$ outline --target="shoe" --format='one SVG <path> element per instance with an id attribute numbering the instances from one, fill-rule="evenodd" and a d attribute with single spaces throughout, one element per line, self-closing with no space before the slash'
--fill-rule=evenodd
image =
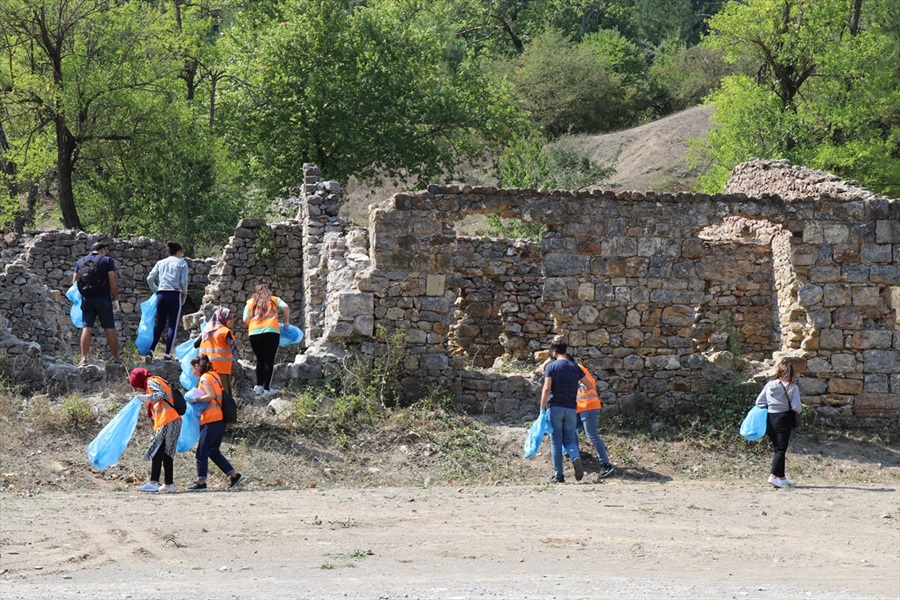
<path id="1" fill-rule="evenodd" d="M 198 492 L 207 491 L 207 485 L 204 481 L 203 483 L 199 482 L 195 482 L 186 488 L 188 492 Z"/>
<path id="2" fill-rule="evenodd" d="M 143 492 L 159 492 L 160 486 L 158 483 L 150 482 L 149 481 L 144 484 L 138 487 L 137 490 Z"/>
<path id="3" fill-rule="evenodd" d="M 602 465 L 600 470 L 599 477 L 602 479 L 611 476 L 615 472 L 615 468 L 610 464 L 605 464 L 607 465 Z"/>
<path id="4" fill-rule="evenodd" d="M 162 494 L 167 493 L 173 493 L 175 492 L 175 488 L 174 484 L 172 484 L 164 485 L 166 484 L 159 486 L 158 493 Z"/>
<path id="5" fill-rule="evenodd" d="M 276 396 L 279 394 L 279 390 L 278 390 L 274 388 L 271 388 L 267 390 L 264 390 L 263 396 L 266 397 L 271 397 Z"/>
<path id="6" fill-rule="evenodd" d="M 78 363 L 77 367 L 80 368 L 88 366 L 89 364 L 87 359 L 83 359 Z"/>
<path id="7" fill-rule="evenodd" d="M 235 475 L 230 477 L 230 482 L 229 489 L 233 489 L 241 483 L 246 478 L 242 474 L 236 473 Z"/>
<path id="8" fill-rule="evenodd" d="M 786 477 L 785 476 L 782 480 L 783 485 L 792 486 L 794 485 L 794 482 L 788 478 Z"/>
<path id="9" fill-rule="evenodd" d="M 777 488 L 781 488 L 785 485 L 783 480 L 777 478 L 771 475 L 770 475 L 767 481 L 770 484 Z"/>
<path id="10" fill-rule="evenodd" d="M 120 366 L 123 364 L 122 360 L 118 359 L 112 359 L 109 364 L 113 365 Z"/>
<path id="11" fill-rule="evenodd" d="M 559 477 L 558 479 L 555 475 L 551 475 L 549 479 L 549 483 L 555 484 L 556 483 L 564 483 L 565 481 L 564 477 Z"/>
<path id="12" fill-rule="evenodd" d="M 164 354 L 162 358 L 163 361 L 173 361 L 176 359 L 170 354 Z"/>
<path id="13" fill-rule="evenodd" d="M 153 353 L 148 353 L 150 354 L 147 354 L 142 357 L 145 364 L 149 364 L 153 362 L 154 358 Z"/>
<path id="14" fill-rule="evenodd" d="M 583 479 L 584 473 L 583 465 L 580 456 L 573 459 L 572 462 L 574 468 L 576 481 L 580 481 Z"/>
<path id="15" fill-rule="evenodd" d="M 258 385 L 253 388 L 253 391 L 254 395 L 258 397 L 264 395 L 264 391 L 265 391 L 263 387 L 259 385 Z"/>

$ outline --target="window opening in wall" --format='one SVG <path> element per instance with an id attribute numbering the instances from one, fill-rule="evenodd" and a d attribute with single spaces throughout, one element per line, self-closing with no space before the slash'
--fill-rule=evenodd
<path id="1" fill-rule="evenodd" d="M 484 217 L 483 229 L 478 230 L 478 235 L 496 238 L 525 240 L 535 242 L 540 242 L 541 238 L 546 230 L 546 225 L 538 222 L 527 222 L 516 218 L 504 219 L 495 214 L 486 214 Z"/>

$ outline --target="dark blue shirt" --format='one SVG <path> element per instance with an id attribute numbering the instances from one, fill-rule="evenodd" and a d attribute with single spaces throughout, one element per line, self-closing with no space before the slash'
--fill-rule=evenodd
<path id="1" fill-rule="evenodd" d="M 545 377 L 551 377 L 551 390 L 547 406 L 557 406 L 573 409 L 577 408 L 577 395 L 579 387 L 579 382 L 585 375 L 584 371 L 576 364 L 568 360 L 557 359 L 547 365 L 545 369 Z"/>
<path id="2" fill-rule="evenodd" d="M 92 253 L 78 260 L 75 265 L 74 271 L 77 275 L 80 266 L 86 261 L 98 261 L 100 272 L 102 279 L 101 293 L 111 298 L 111 293 L 109 283 L 109 272 L 115 272 L 116 268 L 114 260 L 99 253 Z"/>

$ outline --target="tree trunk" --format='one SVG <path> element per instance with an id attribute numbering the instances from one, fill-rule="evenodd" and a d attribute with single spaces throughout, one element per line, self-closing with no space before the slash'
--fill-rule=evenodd
<path id="1" fill-rule="evenodd" d="M 57 148 L 57 167 L 59 188 L 58 193 L 59 204 L 61 209 L 64 227 L 68 229 L 83 229 L 78 216 L 74 198 L 72 180 L 74 151 L 77 144 L 74 137 L 68 129 L 63 118 L 58 116 L 55 122 L 56 126 Z"/>
<path id="2" fill-rule="evenodd" d="M 852 36 L 856 36 L 858 32 L 859 28 L 859 24 L 863 0 L 854 0 L 850 21 L 850 32 Z"/>

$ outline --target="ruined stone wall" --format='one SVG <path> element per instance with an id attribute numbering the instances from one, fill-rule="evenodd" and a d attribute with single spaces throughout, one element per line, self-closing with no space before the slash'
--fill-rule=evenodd
<path id="1" fill-rule="evenodd" d="M 116 262 L 122 312 L 116 316 L 120 347 L 134 342 L 140 318 L 139 305 L 151 295 L 145 279 L 155 263 L 167 255 L 165 244 L 142 237 L 118 239 L 72 231 L 37 232 L 32 235 L 9 237 L 0 278 L 0 311 L 8 320 L 9 331 L 18 338 L 39 343 L 43 353 L 68 361 L 77 361 L 79 333 L 72 325 L 69 315 L 70 304 L 64 295 L 72 284 L 73 268 L 76 261 L 90 252 L 90 245 L 103 240 L 109 247 L 109 254 Z M 207 283 L 212 261 L 186 258 L 190 269 L 189 294 L 198 300 Z M 100 334 L 91 342 L 94 356 L 108 356 L 108 350 L 101 350 L 106 340 Z"/>
<path id="2" fill-rule="evenodd" d="M 491 213 L 545 223 L 549 228 L 541 243 L 542 297 L 534 304 L 547 307 L 554 323 L 552 334 L 566 334 L 577 355 L 598 373 L 606 406 L 626 407 L 647 402 L 663 409 L 689 405 L 701 398 L 710 382 L 702 376 L 710 361 L 706 354 L 717 322 L 729 313 L 741 332 L 741 352 L 753 357 L 793 356 L 803 372 L 800 382 L 805 401 L 825 417 L 896 416 L 900 405 L 900 340 L 892 292 L 900 283 L 900 237 L 895 228 L 900 212 L 897 201 L 870 197 L 853 200 L 824 198 L 786 200 L 772 195 L 753 199 L 739 194 L 716 196 L 596 192 L 578 193 L 431 186 L 426 193 L 400 194 L 373 210 L 370 220 L 372 268 L 360 278 L 360 287 L 374 293 L 376 324 L 418 331 L 407 339 L 411 355 L 410 367 L 419 379 L 440 380 L 462 388 L 461 402 L 469 409 L 484 412 L 501 409 L 488 397 L 514 394 L 499 377 L 469 372 L 460 335 L 453 344 L 445 343 L 444 331 L 458 331 L 475 317 L 459 310 L 459 292 L 450 285 L 460 277 L 459 265 L 478 265 L 481 260 L 470 241 L 456 237 L 453 224 L 472 213 Z M 507 402 L 502 410 L 522 412 L 536 401 L 534 396 Z"/>

